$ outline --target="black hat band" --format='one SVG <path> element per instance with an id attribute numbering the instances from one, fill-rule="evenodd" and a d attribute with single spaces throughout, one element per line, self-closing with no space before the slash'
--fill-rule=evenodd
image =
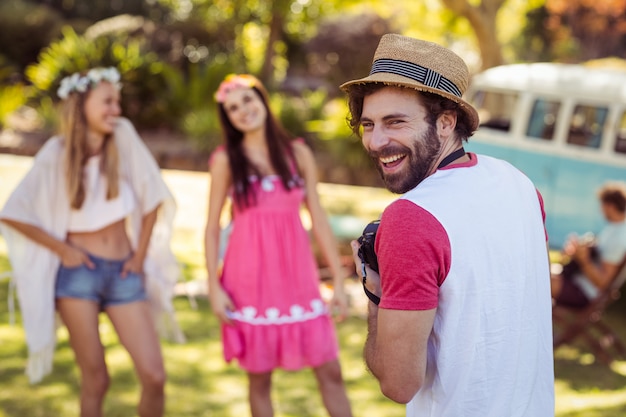
<path id="1" fill-rule="evenodd" d="M 462 97 L 462 93 L 455 84 L 437 72 L 413 63 L 405 61 L 390 59 L 376 59 L 373 64 L 369 75 L 377 73 L 390 73 L 402 76 L 416 81 L 426 86 L 440 90 L 454 95 L 460 98 Z"/>

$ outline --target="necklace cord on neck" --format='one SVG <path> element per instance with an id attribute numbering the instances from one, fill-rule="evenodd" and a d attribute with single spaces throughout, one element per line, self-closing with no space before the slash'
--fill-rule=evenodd
<path id="1" fill-rule="evenodd" d="M 436 169 L 440 169 L 448 165 L 458 158 L 460 158 L 466 154 L 466 153 L 463 147 L 460 148 L 447 155 L 440 163 Z"/>

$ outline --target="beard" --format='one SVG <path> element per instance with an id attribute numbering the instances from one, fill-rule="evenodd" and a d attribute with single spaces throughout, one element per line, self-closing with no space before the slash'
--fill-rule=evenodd
<path id="1" fill-rule="evenodd" d="M 419 184 L 428 176 L 432 166 L 439 154 L 441 149 L 441 144 L 438 138 L 435 126 L 430 126 L 426 132 L 420 137 L 415 139 L 412 148 L 400 145 L 392 145 L 384 148 L 379 151 L 370 151 L 369 155 L 372 159 L 387 189 L 392 192 L 398 194 L 403 194 L 414 188 Z M 398 154 L 406 154 L 408 164 L 402 171 L 391 174 L 386 174 L 380 161 L 379 158 Z"/>

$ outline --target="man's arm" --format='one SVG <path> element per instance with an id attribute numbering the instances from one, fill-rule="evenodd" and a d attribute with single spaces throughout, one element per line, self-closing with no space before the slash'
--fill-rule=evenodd
<path id="1" fill-rule="evenodd" d="M 428 340 L 431 334 L 438 305 L 439 289 L 449 271 L 451 255 L 449 240 L 442 226 L 434 216 L 414 203 L 404 200 L 398 200 L 385 209 L 375 240 L 375 249 L 382 278 L 368 266 L 363 272 L 358 254 L 359 243 L 355 240 L 351 243 L 358 276 L 366 274 L 365 285 L 370 292 L 381 298 L 380 306 L 370 303 L 368 317 L 368 335 L 364 351 L 365 362 L 372 373 L 378 380 L 383 394 L 396 402 L 408 403 L 423 386 L 426 374 Z"/>
<path id="2" fill-rule="evenodd" d="M 436 309 L 419 311 L 395 310 L 383 309 L 370 302 L 368 310 L 368 334 L 364 349 L 364 355 L 365 361 L 372 374 L 379 380 L 381 392 L 386 396 L 394 401 L 401 403 L 408 403 L 422 386 L 425 377 L 427 356 L 427 342 L 433 326 Z"/>
<path id="3" fill-rule="evenodd" d="M 600 265 L 596 265 L 591 259 L 590 256 L 576 258 L 578 259 L 581 270 L 590 281 L 598 288 L 602 290 L 608 287 L 611 282 L 611 280 L 617 272 L 619 265 L 603 261 Z"/>
<path id="4" fill-rule="evenodd" d="M 429 336 L 433 327 L 436 308 L 425 310 L 399 310 L 380 308 L 370 300 L 368 307 L 368 333 L 364 348 L 364 359 L 369 370 L 379 381 L 381 392 L 391 400 L 401 403 L 408 403 L 419 390 L 423 384 L 425 377 L 427 358 L 427 345 Z M 380 297 L 382 292 L 379 275 L 366 266 L 366 287 L 372 293 Z M 357 273 L 362 281 L 362 273 L 361 263 L 358 253 L 359 243 L 352 240 L 351 245 Z"/>

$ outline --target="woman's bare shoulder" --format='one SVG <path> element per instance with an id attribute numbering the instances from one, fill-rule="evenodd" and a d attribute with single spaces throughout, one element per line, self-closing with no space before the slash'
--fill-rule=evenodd
<path id="1" fill-rule="evenodd" d="M 215 165 L 224 166 L 228 166 L 229 160 L 228 153 L 225 146 L 220 145 L 214 149 L 211 153 L 208 160 L 209 169 L 212 170 Z"/>

